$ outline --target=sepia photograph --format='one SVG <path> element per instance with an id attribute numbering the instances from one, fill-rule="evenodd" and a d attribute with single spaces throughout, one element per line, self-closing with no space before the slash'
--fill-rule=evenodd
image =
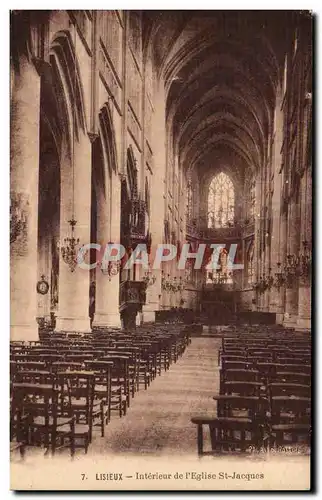
<path id="1" fill-rule="evenodd" d="M 311 410 L 312 232 L 312 147 L 314 16 L 310 10 L 10 10 L 10 276 L 10 419 L 10 489 L 16 491 L 310 491 L 312 487 L 311 441 L 313 437 Z"/>

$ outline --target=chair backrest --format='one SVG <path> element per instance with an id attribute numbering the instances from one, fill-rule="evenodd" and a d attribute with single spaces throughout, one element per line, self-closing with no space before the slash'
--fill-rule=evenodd
<path id="1" fill-rule="evenodd" d="M 223 394 L 236 394 L 246 396 L 260 396 L 260 389 L 262 385 L 261 382 L 239 381 L 229 381 L 223 383 L 222 386 Z"/>
<path id="2" fill-rule="evenodd" d="M 277 357 L 277 359 L 278 363 L 287 364 L 294 364 L 296 365 L 304 363 L 307 364 L 311 364 L 311 356 L 301 355 L 296 354 L 298 355 L 288 356 L 289 357 L 281 356 Z"/>
<path id="3" fill-rule="evenodd" d="M 67 403 L 72 406 L 73 400 L 77 400 L 84 399 L 86 406 L 86 414 L 89 419 L 91 419 L 93 408 L 95 381 L 95 375 L 93 372 L 77 371 L 65 372 L 67 371 L 57 373 L 57 381 L 60 387 L 61 393 L 67 396 Z M 66 401 L 66 398 L 64 398 L 64 405 Z"/>
<path id="4" fill-rule="evenodd" d="M 234 361 L 235 362 L 241 362 L 246 363 L 247 359 L 246 356 L 226 354 L 221 353 L 221 361 L 224 362 Z"/>
<path id="5" fill-rule="evenodd" d="M 23 382 L 27 383 L 38 384 L 49 384 L 53 385 L 55 381 L 55 377 L 53 373 L 47 370 L 19 370 L 16 375 L 15 381 L 23 383 Z"/>
<path id="6" fill-rule="evenodd" d="M 311 378 L 310 374 L 300 373 L 289 372 L 283 371 L 279 371 L 281 372 L 276 372 L 276 374 L 271 377 L 269 381 L 270 383 L 275 382 L 281 382 L 279 383 L 286 382 L 297 383 L 305 385 L 310 385 Z"/>
<path id="7" fill-rule="evenodd" d="M 27 371 L 25 370 L 30 370 L 34 371 L 37 370 L 41 370 L 41 371 L 46 369 L 46 363 L 41 361 L 22 361 L 17 363 L 17 369 L 18 371 L 22 370 Z"/>
<path id="8" fill-rule="evenodd" d="M 21 423 L 23 417 L 27 415 L 29 419 L 40 416 L 44 417 L 44 424 L 48 429 L 50 423 L 54 426 L 56 425 L 58 412 L 58 396 L 59 392 L 58 387 L 54 384 L 15 383 L 13 383 L 13 395 L 11 409 L 11 419 L 16 415 L 17 417 L 17 422 L 18 428 Z M 42 404 L 38 405 L 39 398 L 41 398 Z"/>
<path id="9" fill-rule="evenodd" d="M 225 370 L 234 369 L 246 369 L 247 365 L 247 361 L 246 360 L 242 361 L 226 361 L 224 358 L 222 361 L 222 368 L 225 372 Z"/>
<path id="10" fill-rule="evenodd" d="M 279 362 L 278 369 L 275 371 L 285 371 L 290 372 L 307 374 L 311 375 L 311 364 L 301 363 L 303 364 L 298 364 L 280 363 L 280 360 Z"/>
<path id="11" fill-rule="evenodd" d="M 268 407 L 268 400 L 255 396 L 228 395 L 226 396 L 221 396 L 217 403 L 218 417 L 229 417 L 227 418 L 236 417 L 242 417 L 246 416 L 254 420 L 263 421 L 264 416 L 265 412 Z"/>
<path id="12" fill-rule="evenodd" d="M 284 382 L 277 382 L 268 384 L 268 390 L 270 397 L 279 396 L 297 396 L 311 398 L 311 388 L 309 385 L 305 385 L 296 383 Z"/>
<path id="13" fill-rule="evenodd" d="M 258 382 L 259 380 L 259 373 L 257 370 L 243 369 L 228 369 L 223 372 L 223 380 L 226 381 L 249 381 Z"/>
<path id="14" fill-rule="evenodd" d="M 70 360 L 71 361 L 60 361 L 52 363 L 51 368 L 54 373 L 58 371 L 75 370 L 81 370 L 83 366 L 83 362 L 79 361 L 78 362 Z"/>
<path id="15" fill-rule="evenodd" d="M 281 422 L 300 423 L 311 424 L 311 399 L 306 397 L 284 396 L 275 396 L 270 399 L 271 419 L 272 424 L 280 424 Z"/>

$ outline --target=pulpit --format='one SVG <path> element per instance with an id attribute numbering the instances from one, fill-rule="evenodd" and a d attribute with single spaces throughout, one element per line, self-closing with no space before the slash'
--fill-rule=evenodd
<path id="1" fill-rule="evenodd" d="M 146 301 L 146 284 L 142 281 L 135 281 L 125 280 L 120 285 L 120 312 L 124 329 L 136 328 L 136 319 L 137 313 L 142 311 L 142 307 Z"/>

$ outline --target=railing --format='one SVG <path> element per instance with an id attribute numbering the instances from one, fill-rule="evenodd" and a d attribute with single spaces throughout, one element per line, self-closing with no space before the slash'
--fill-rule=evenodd
<path id="1" fill-rule="evenodd" d="M 234 238 L 239 239 L 241 236 L 241 227 L 239 226 L 234 226 L 236 227 L 228 228 L 219 228 L 215 229 L 211 228 L 208 228 L 203 231 L 203 237 L 206 239 L 210 239 L 218 241 L 224 241 L 225 239 Z"/>
<path id="2" fill-rule="evenodd" d="M 130 232 L 130 236 L 132 243 L 137 243 L 145 241 L 146 237 L 146 208 L 147 210 L 146 201 L 138 198 L 132 201 L 132 207 L 131 223 Z"/>
<path id="3" fill-rule="evenodd" d="M 120 284 L 120 312 L 129 307 L 134 308 L 138 310 L 145 304 L 146 300 L 146 284 L 142 281 L 131 281 L 127 280 Z"/>

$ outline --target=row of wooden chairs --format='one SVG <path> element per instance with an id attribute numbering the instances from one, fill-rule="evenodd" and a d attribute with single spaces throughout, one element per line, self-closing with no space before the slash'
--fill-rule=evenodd
<path id="1" fill-rule="evenodd" d="M 92 438 L 93 427 L 98 425 L 103 437 L 105 426 L 110 420 L 112 411 L 117 411 L 120 417 L 125 415 L 131 399 L 143 384 L 146 390 L 153 379 L 164 370 L 168 370 L 172 362 L 176 362 L 190 341 L 188 334 L 179 331 L 167 332 L 158 331 L 130 337 L 119 332 L 115 335 L 110 332 L 104 332 L 84 338 L 71 334 L 53 336 L 36 343 L 11 343 L 11 360 L 10 364 L 11 378 L 11 436 L 15 443 L 43 444 L 47 452 L 55 453 L 58 448 L 68 444 L 72 457 L 78 444 L 87 450 Z M 20 450 L 23 455 L 24 446 L 21 446 Z"/>
<path id="2" fill-rule="evenodd" d="M 281 332 L 271 332 L 263 338 L 250 336 L 245 332 L 232 340 L 226 336 L 223 340 L 219 360 L 220 370 L 219 374 L 220 386 L 219 394 L 213 397 L 217 404 L 217 410 L 214 415 L 202 415 L 191 419 L 198 427 L 198 455 L 205 455 L 203 439 L 203 425 L 209 426 L 211 445 L 211 453 L 220 453 L 224 452 L 235 453 L 274 449 L 291 445 L 308 450 L 311 437 L 311 364 L 310 339 L 289 339 L 289 332 L 284 335 L 286 342 L 280 343 Z M 302 352 L 297 352 L 298 345 L 302 343 Z"/>

